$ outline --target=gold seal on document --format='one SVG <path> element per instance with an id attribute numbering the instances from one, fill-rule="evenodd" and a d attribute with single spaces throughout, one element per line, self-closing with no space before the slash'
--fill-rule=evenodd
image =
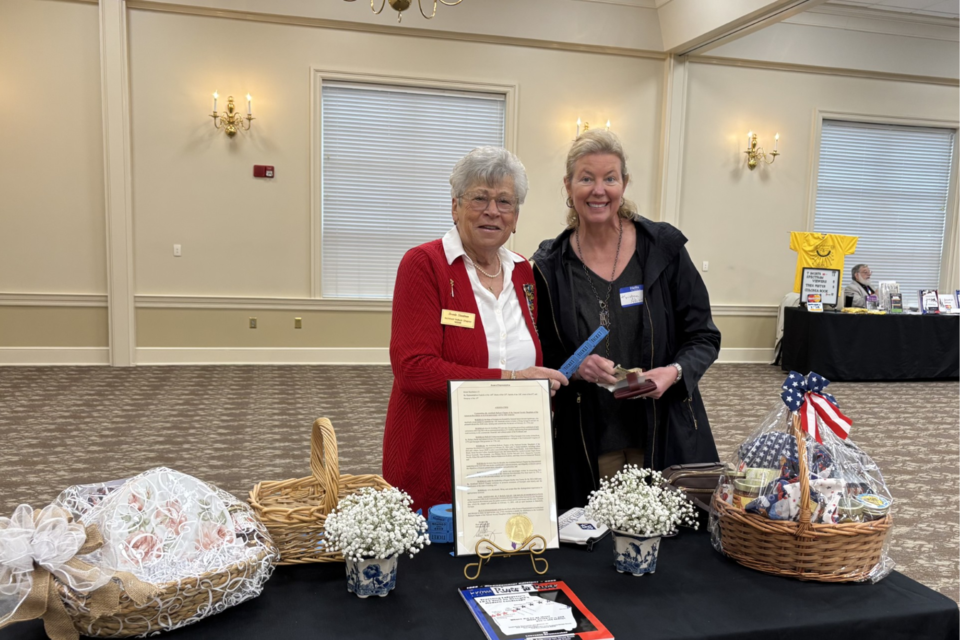
<path id="1" fill-rule="evenodd" d="M 514 515 L 507 520 L 505 531 L 508 539 L 515 543 L 519 544 L 525 541 L 533 532 L 533 525 L 530 519 L 523 515 Z"/>

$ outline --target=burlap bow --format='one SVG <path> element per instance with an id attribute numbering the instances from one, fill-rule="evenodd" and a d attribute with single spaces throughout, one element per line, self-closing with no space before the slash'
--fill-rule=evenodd
<path id="1" fill-rule="evenodd" d="M 93 618 L 114 614 L 118 611 L 120 595 L 124 593 L 137 604 L 144 604 L 156 595 L 156 588 L 127 572 L 115 572 L 89 564 L 78 557 L 94 552 L 104 544 L 97 526 L 84 527 L 73 521 L 71 514 L 62 508 L 51 505 L 37 512 L 27 505 L 19 505 L 11 518 L 0 518 L 0 628 L 16 622 L 42 618 L 47 636 L 53 640 L 75 640 L 80 637 L 57 591 L 56 580 L 79 593 L 87 594 L 84 603 Z"/>

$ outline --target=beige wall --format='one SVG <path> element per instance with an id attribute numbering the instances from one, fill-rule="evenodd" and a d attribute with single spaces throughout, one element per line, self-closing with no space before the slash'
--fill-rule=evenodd
<path id="1" fill-rule="evenodd" d="M 720 315 L 722 316 L 714 316 L 714 320 L 722 335 L 721 349 L 772 349 L 775 341 L 776 329 L 776 317 L 749 317 Z"/>
<path id="2" fill-rule="evenodd" d="M 455 9 L 439 6 L 435 17 L 427 22 L 421 17 L 415 3 L 398 24 L 396 14 L 387 6 L 381 15 L 373 14 L 367 2 L 355 2 L 304 0 L 245 0 L 241 3 L 236 0 L 154 0 L 160 5 L 188 6 L 200 11 L 254 14 L 266 14 L 269 20 L 307 20 L 321 23 L 333 21 L 346 29 L 369 28 L 385 31 L 409 30 L 423 33 L 425 37 L 457 38 L 461 34 L 498 38 L 504 37 L 535 41 L 551 41 L 578 45 L 641 49 L 652 51 L 663 51 L 658 14 L 654 0 L 521 0 L 479 0 L 464 2 Z M 429 12 L 429 3 L 425 0 L 422 5 Z"/>
<path id="3" fill-rule="evenodd" d="M 136 311 L 137 346 L 150 349 L 255 348 L 384 349 L 389 342 L 389 311 L 333 311 L 309 300 L 302 310 L 283 298 L 308 299 L 311 293 L 310 68 L 518 86 L 516 150 L 528 168 L 531 186 L 513 248 L 526 255 L 562 229 L 561 173 L 577 116 L 596 124 L 610 117 L 630 156 L 633 178 L 628 194 L 648 217 L 657 218 L 662 144 L 664 107 L 683 124 L 674 127 L 683 140 L 677 218 L 695 263 L 711 262 L 705 277 L 727 349 L 764 349 L 772 346 L 775 317 L 731 314 L 730 306 L 773 307 L 791 284 L 796 255 L 788 250 L 788 231 L 805 228 L 816 109 L 906 118 L 957 119 L 958 87 L 691 62 L 676 106 L 663 99 L 665 62 L 647 53 L 599 47 L 661 48 L 659 28 L 634 28 L 649 9 L 575 0 L 492 0 L 483 7 L 516 12 L 503 36 L 561 41 L 557 48 L 496 40 L 498 25 L 477 19 L 480 2 L 446 9 L 429 25 L 408 13 L 401 32 L 391 32 L 392 17 L 356 17 L 363 3 L 304 4 L 297 0 L 251 0 L 243 7 L 306 22 L 298 25 L 133 9 L 128 12 L 133 217 L 136 294 L 198 297 L 185 306 L 203 305 L 203 297 L 258 298 L 261 308 L 157 308 L 156 299 Z M 5 306 L 2 294 L 106 293 L 106 262 L 98 9 L 95 3 L 42 0 L 0 1 L 0 119 L 17 125 L 0 127 L 0 347 L 62 346 L 99 347 L 107 345 L 107 311 L 101 307 Z M 874 72 L 957 78 L 956 27 L 895 24 L 888 33 L 867 33 L 877 25 L 833 7 L 821 14 L 807 13 L 709 52 L 708 56 L 758 60 L 760 64 L 831 65 Z M 253 94 L 257 119 L 251 132 L 231 139 L 213 129 L 208 114 L 214 88 L 223 96 Z M 749 172 L 742 163 L 745 131 L 759 131 L 763 145 L 779 130 L 783 154 L 774 165 Z M 617 28 L 578 27 L 577 10 L 600 16 Z M 252 164 L 274 164 L 278 177 L 270 181 L 252 179 Z M 179 0 L 184 6 L 215 7 L 220 0 Z M 369 26 L 333 28 L 329 20 L 353 20 Z M 183 245 L 183 258 L 173 258 L 172 244 Z M 303 330 L 292 329 L 294 316 L 303 317 Z M 258 330 L 246 328 L 251 316 L 258 317 Z"/>
<path id="4" fill-rule="evenodd" d="M 923 118 L 956 121 L 960 104 L 956 87 L 700 64 L 690 65 L 684 136 L 683 176 L 679 224 L 690 240 L 688 247 L 696 265 L 709 260 L 709 272 L 703 274 L 714 304 L 777 305 L 792 286 L 797 255 L 789 249 L 789 231 L 806 230 L 815 112 L 821 110 L 904 118 Z M 773 165 L 747 170 L 743 154 L 748 130 L 758 132 L 760 144 L 770 150 L 775 132 L 781 133 L 780 155 Z"/>
<path id="5" fill-rule="evenodd" d="M 0 306 L 0 347 L 108 347 L 107 326 L 107 308 L 4 306 Z"/>
<path id="6" fill-rule="evenodd" d="M 723 57 L 864 71 L 957 79 L 960 75 L 956 24 L 945 26 L 942 20 L 935 23 L 928 18 L 911 16 L 906 20 L 918 20 L 912 23 L 878 18 L 844 7 L 827 5 L 808 13 L 804 13 L 712 50 L 705 55 Z M 836 28 L 842 24 L 849 29 Z"/>
<path id="7" fill-rule="evenodd" d="M 178 347 L 189 348 L 212 347 L 238 347 L 385 348 L 389 346 L 391 314 L 383 312 L 358 313 L 329 311 L 178 309 L 139 309 L 137 313 L 138 344 L 142 347 Z M 249 318 L 257 318 L 257 329 L 249 329 Z M 293 322 L 296 317 L 301 318 L 302 329 L 296 329 Z"/>
<path id="8" fill-rule="evenodd" d="M 0 292 L 59 293 L 106 293 L 106 267 L 98 9 L 96 5 L 42 0 L 2 0 L 0 8 L 0 199 Z"/>
<path id="9" fill-rule="evenodd" d="M 655 208 L 663 64 L 660 60 L 395 36 L 138 11 L 130 12 L 134 189 L 133 193 L 137 294 L 310 297 L 310 66 L 328 70 L 519 85 L 518 154 L 527 166 L 531 189 L 521 215 L 515 249 L 529 256 L 541 240 L 562 230 L 562 162 L 571 140 L 577 115 L 596 123 L 610 118 L 630 151 L 635 179 L 631 195 L 647 213 Z M 257 119 L 250 132 L 231 139 L 213 129 L 208 114 L 214 88 L 223 96 L 253 94 Z M 278 177 L 272 181 L 251 178 L 252 164 L 274 164 Z M 243 55 L 243 64 L 223 64 L 232 52 Z M 183 244 L 183 258 L 173 258 L 172 244 Z M 366 208 L 363 193 L 357 193 L 357 208 Z"/>

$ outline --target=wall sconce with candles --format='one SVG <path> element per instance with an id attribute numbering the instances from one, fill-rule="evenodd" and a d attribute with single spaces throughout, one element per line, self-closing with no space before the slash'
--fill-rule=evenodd
<path id="1" fill-rule="evenodd" d="M 582 122 L 581 118 L 578 117 L 576 124 L 576 132 L 575 139 L 578 138 L 581 133 L 589 130 L 590 128 L 589 122 Z M 611 124 L 610 120 L 608 119 L 605 126 L 605 130 L 609 131 Z"/>
<path id="2" fill-rule="evenodd" d="M 219 115 L 217 111 L 218 99 L 218 92 L 213 92 L 213 112 L 211 116 L 214 121 L 215 128 L 224 130 L 228 136 L 233 137 L 239 131 L 248 131 L 252 120 L 255 119 L 252 115 L 252 98 L 250 94 L 247 94 L 247 113 L 246 117 L 241 116 L 234 104 L 234 98 L 229 96 L 226 110 L 223 115 Z"/>
<path id="3" fill-rule="evenodd" d="M 381 13 L 385 7 L 388 1 L 392 9 L 398 11 L 398 23 L 402 22 L 402 12 L 408 9 L 411 5 L 413 0 L 381 0 L 381 5 L 378 10 L 375 6 L 375 0 L 370 0 L 371 9 L 376 16 Z M 461 3 L 462 0 L 451 1 L 441 0 L 433 0 L 433 10 L 431 15 L 427 15 L 424 11 L 422 5 L 423 0 L 417 0 L 421 14 L 427 19 L 431 19 L 435 17 L 438 4 L 442 4 L 446 6 L 455 6 Z M 344 1 L 351 2 L 356 0 L 346 0 Z"/>
<path id="4" fill-rule="evenodd" d="M 777 156 L 781 154 L 778 152 L 779 132 L 775 136 L 775 146 L 773 151 L 766 155 L 762 147 L 758 147 L 757 134 L 753 132 L 748 132 L 748 145 L 747 150 L 743 153 L 747 154 L 749 170 L 755 169 L 759 161 L 763 161 L 767 164 L 772 164 Z"/>

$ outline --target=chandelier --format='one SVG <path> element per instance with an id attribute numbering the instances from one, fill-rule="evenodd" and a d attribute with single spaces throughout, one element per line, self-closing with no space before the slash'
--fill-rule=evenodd
<path id="1" fill-rule="evenodd" d="M 370 0 L 371 9 L 374 14 L 380 14 L 383 10 L 388 2 L 392 9 L 398 11 L 398 24 L 402 19 L 402 12 L 408 9 L 414 0 L 381 0 L 381 5 L 378 10 L 375 5 L 375 0 Z M 423 0 L 417 0 L 418 5 L 421 13 L 426 19 L 431 19 L 435 17 L 438 4 L 442 4 L 448 6 L 455 6 L 461 3 L 463 0 L 458 0 L 450 2 L 443 0 L 433 0 L 433 9 L 431 14 L 427 15 L 422 6 Z M 348 2 L 353 2 L 356 0 L 344 0 Z"/>

